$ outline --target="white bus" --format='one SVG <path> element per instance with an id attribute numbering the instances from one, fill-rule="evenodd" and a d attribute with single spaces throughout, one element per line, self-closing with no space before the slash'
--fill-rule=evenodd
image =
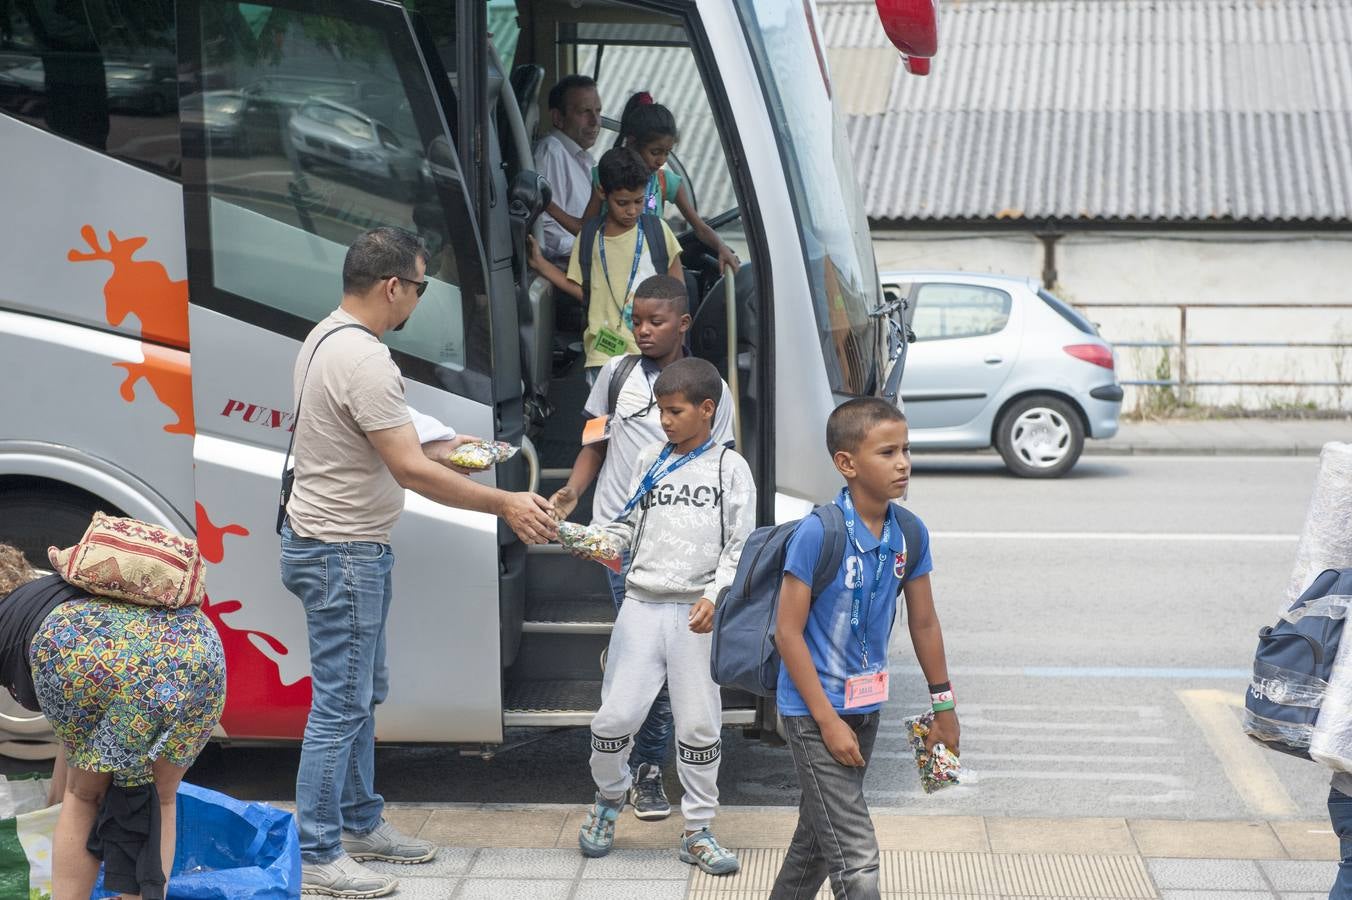
<path id="1" fill-rule="evenodd" d="M 795 515 L 834 490 L 821 433 L 830 408 L 848 396 L 880 393 L 905 358 L 897 311 L 885 307 L 811 0 L 257 0 L 141 0 L 134 4 L 89 0 L 81 5 L 11 3 L 0 6 L 0 353 L 5 414 L 0 430 L 0 535 L 40 562 L 48 546 L 73 543 L 96 509 L 136 517 L 196 535 L 209 565 L 209 613 L 227 648 L 228 696 L 220 737 L 233 742 L 299 739 L 311 700 L 303 610 L 280 584 L 274 521 L 282 458 L 293 416 L 290 375 L 301 338 L 338 302 L 345 247 L 361 230 L 388 223 L 417 231 L 435 253 L 428 292 L 404 332 L 387 336 L 412 406 L 465 432 L 521 444 L 523 453 L 484 477 L 507 489 L 554 490 L 577 452 L 584 389 L 574 305 L 558 304 L 524 266 L 524 243 L 545 201 L 531 155 L 550 83 L 574 71 L 595 76 L 612 117 L 632 90 L 646 89 L 676 112 L 685 137 L 676 152 L 702 214 L 747 263 L 730 282 L 672 210 L 697 298 L 692 347 L 736 383 L 741 447 L 760 484 L 760 521 Z M 495 747 L 512 727 L 585 725 L 599 702 L 599 663 L 614 615 L 602 571 L 549 547 L 525 547 L 493 517 L 442 507 L 412 494 L 392 540 L 399 558 L 389 640 L 392 690 L 377 722 L 381 741 Z M 889 33 L 932 48 L 932 0 L 889 0 Z M 0 711 L 1 738 L 41 737 L 46 723 L 11 706 Z M 751 697 L 727 696 L 727 722 L 757 728 L 766 716 Z"/>

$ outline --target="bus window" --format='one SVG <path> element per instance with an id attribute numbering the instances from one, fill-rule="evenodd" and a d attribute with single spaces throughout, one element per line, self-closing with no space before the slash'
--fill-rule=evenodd
<path id="1" fill-rule="evenodd" d="M 212 282 L 225 298 L 238 298 L 221 311 L 265 325 L 276 321 L 275 310 L 300 318 L 302 325 L 283 330 L 303 332 L 332 309 L 341 294 L 341 267 L 349 242 L 368 228 L 391 224 L 419 233 L 433 254 L 428 269 L 431 285 L 406 329 L 386 336 L 406 375 L 429 381 L 431 369 L 489 372 L 491 351 L 482 289 L 462 283 L 465 270 L 482 272 L 455 152 L 440 123 L 435 100 L 402 17 L 362 4 L 325 4 L 323 14 L 251 4 L 202 4 L 196 44 L 199 90 L 184 98 L 187 147 L 203 164 L 208 201 Z"/>
<path id="2" fill-rule="evenodd" d="M 158 173 L 176 178 L 181 167 L 176 115 L 178 95 L 175 52 L 175 24 L 173 0 L 144 0 L 131 4 L 90 1 L 83 3 L 0 3 L 0 111 L 42 129 Z"/>

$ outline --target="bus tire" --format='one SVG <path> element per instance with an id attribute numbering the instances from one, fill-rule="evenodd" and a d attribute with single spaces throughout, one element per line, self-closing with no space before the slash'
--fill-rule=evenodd
<path id="1" fill-rule="evenodd" d="M 50 546 L 69 547 L 80 540 L 96 511 L 102 510 L 112 515 L 122 515 L 121 511 L 82 490 L 61 484 L 26 481 L 8 484 L 0 482 L 0 541 L 18 547 L 34 567 L 45 570 L 50 566 L 46 552 Z"/>

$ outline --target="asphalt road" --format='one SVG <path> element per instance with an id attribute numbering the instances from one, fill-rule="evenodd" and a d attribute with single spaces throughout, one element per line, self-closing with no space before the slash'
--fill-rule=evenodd
<path id="1" fill-rule="evenodd" d="M 899 720 L 920 710 L 928 698 L 903 628 L 893 643 L 894 687 L 867 785 L 872 804 L 916 813 L 1036 816 L 1121 816 L 1175 818 L 1321 818 L 1328 774 L 1315 765 L 1256 748 L 1239 731 L 1238 711 L 1258 628 L 1276 617 L 1318 464 L 1309 458 L 1086 457 L 1068 478 L 1047 483 L 1008 478 L 994 457 L 918 457 L 909 503 L 933 531 L 934 580 L 963 727 L 963 758 L 975 782 L 930 797 L 920 793 Z M 585 730 L 554 734 L 486 761 L 443 749 L 378 750 L 378 785 L 389 801 L 583 802 L 590 797 Z M 250 799 L 290 799 L 296 762 L 295 750 L 211 747 L 189 778 Z M 726 733 L 721 796 L 726 804 L 789 805 L 796 803 L 796 785 L 787 751 Z M 667 774 L 670 793 L 679 793 L 674 771 Z"/>

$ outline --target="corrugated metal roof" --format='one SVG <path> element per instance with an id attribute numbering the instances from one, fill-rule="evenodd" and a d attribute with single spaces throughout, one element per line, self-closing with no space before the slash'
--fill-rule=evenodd
<path id="1" fill-rule="evenodd" d="M 1352 223 L 1352 0 L 940 0 L 940 52 L 927 79 L 910 76 L 896 59 L 889 77 L 843 78 L 865 67 L 851 65 L 854 52 L 876 65 L 878 47 L 887 47 L 872 0 L 825 0 L 818 5 L 837 90 L 848 123 L 856 169 L 871 218 L 901 224 L 996 220 L 1145 222 Z"/>

